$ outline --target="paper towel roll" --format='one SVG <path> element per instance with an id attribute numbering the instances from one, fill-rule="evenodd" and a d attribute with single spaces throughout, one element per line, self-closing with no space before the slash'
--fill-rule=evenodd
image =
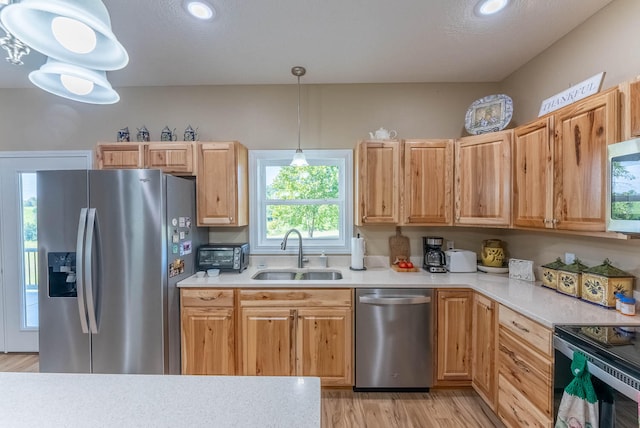
<path id="1" fill-rule="evenodd" d="M 365 243 L 363 238 L 353 237 L 351 244 L 351 268 L 355 270 L 364 270 L 364 263 Z"/>

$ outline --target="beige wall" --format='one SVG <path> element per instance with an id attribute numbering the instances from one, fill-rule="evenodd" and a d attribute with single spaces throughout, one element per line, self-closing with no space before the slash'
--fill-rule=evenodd
<path id="1" fill-rule="evenodd" d="M 607 71 L 604 89 L 640 74 L 640 37 L 635 33 L 640 18 L 640 0 L 614 0 L 609 6 L 500 83 L 492 84 L 415 84 L 303 85 L 302 97 L 302 148 L 350 148 L 370 131 L 382 126 L 399 131 L 399 137 L 449 138 L 464 135 L 464 115 L 470 103 L 479 97 L 498 92 L 509 94 L 514 99 L 514 120 L 511 125 L 522 124 L 535 118 L 542 100 L 600 71 Z M 297 93 L 295 85 L 117 88 L 123 100 L 114 106 L 93 106 L 65 101 L 36 89 L 0 90 L 0 150 L 91 149 L 97 141 L 113 141 L 119 128 L 126 126 L 135 134 L 135 128 L 146 125 L 156 139 L 164 126 L 176 127 L 179 135 L 188 124 L 199 127 L 201 140 L 238 139 L 250 149 L 294 148 L 296 143 L 296 111 Z M 403 233 L 411 238 L 411 255 L 418 258 L 422 255 L 421 236 L 436 235 L 454 241 L 457 248 L 479 250 L 482 239 L 499 238 L 507 241 L 508 256 L 535 260 L 537 266 L 552 261 L 565 252 L 574 252 L 588 265 L 599 264 L 607 256 L 619 267 L 640 276 L 640 240 L 626 241 L 578 237 L 560 234 L 465 228 L 403 228 Z M 356 230 L 367 239 L 368 254 L 388 254 L 388 237 L 395 233 L 393 227 L 364 227 Z M 230 230 L 211 229 L 210 238 L 217 241 L 243 241 L 248 239 L 248 227 Z"/>
<path id="2" fill-rule="evenodd" d="M 640 74 L 640 38 L 638 34 L 638 26 L 640 22 L 640 0 L 614 0 L 605 8 L 510 76 L 501 83 L 501 90 L 512 97 L 514 101 L 514 117 L 511 125 L 521 125 L 536 118 L 543 100 L 574 85 L 585 79 L 603 71 L 606 73 L 602 88 L 605 89 L 634 78 Z"/>

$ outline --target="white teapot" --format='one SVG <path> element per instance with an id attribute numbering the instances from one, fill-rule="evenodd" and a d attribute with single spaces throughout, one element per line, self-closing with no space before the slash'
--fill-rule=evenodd
<path id="1" fill-rule="evenodd" d="M 371 139 L 375 139 L 384 140 L 393 139 L 397 137 L 397 132 L 394 130 L 389 131 L 382 127 L 380 128 L 374 132 L 370 132 L 369 134 Z"/>

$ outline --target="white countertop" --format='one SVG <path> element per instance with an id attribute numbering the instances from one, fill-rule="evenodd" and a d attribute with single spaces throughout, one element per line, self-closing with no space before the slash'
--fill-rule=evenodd
<path id="1" fill-rule="evenodd" d="M 320 378 L 303 377 L 182 376 L 156 375 L 53 374 L 49 373 L 0 373 L 0 426 L 7 427 L 195 427 L 320 427 Z"/>
<path id="2" fill-rule="evenodd" d="M 282 270 L 282 268 L 259 269 L 255 266 L 251 266 L 242 273 L 222 273 L 216 277 L 198 278 L 194 275 L 179 282 L 177 287 L 246 288 L 433 288 L 452 288 L 459 287 L 470 288 L 549 327 L 559 324 L 601 325 L 619 325 L 623 324 L 640 326 L 640 316 L 625 316 L 612 309 L 608 309 L 565 295 L 530 282 L 509 279 L 507 274 L 498 275 L 483 273 L 429 273 L 423 270 L 416 272 L 397 272 L 388 267 L 375 267 L 362 271 L 353 271 L 343 266 L 329 267 L 328 270 L 340 270 L 344 279 L 319 281 L 313 280 L 254 280 L 250 278 L 257 272 L 263 270 Z M 318 270 L 313 267 L 309 270 Z"/>

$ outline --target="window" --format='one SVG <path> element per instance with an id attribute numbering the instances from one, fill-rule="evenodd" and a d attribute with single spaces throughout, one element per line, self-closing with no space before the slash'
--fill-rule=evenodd
<path id="1" fill-rule="evenodd" d="M 250 174 L 251 225 L 250 238 L 252 253 L 281 253 L 280 244 L 285 233 L 294 227 L 302 234 L 304 247 L 319 252 L 323 250 L 329 253 L 349 253 L 352 232 L 352 150 L 304 150 L 309 166 L 303 167 L 289 167 L 293 154 L 291 150 L 253 150 L 249 152 Z M 295 233 L 290 239 L 296 239 Z"/>

